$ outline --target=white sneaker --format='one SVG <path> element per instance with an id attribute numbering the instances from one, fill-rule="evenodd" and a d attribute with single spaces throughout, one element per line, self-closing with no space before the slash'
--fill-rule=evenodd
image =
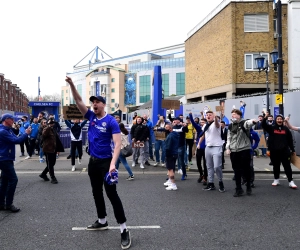
<path id="1" fill-rule="evenodd" d="M 141 162 L 140 167 L 142 169 L 144 169 L 145 168 L 143 164 Z"/>
<path id="2" fill-rule="evenodd" d="M 70 171 L 74 172 L 76 169 L 75 164 L 73 167 L 72 165 L 72 170 Z"/>
<path id="3" fill-rule="evenodd" d="M 166 186 L 166 190 L 177 190 L 177 188 L 176 184 L 173 184 L 173 183 L 167 187 Z"/>
<path id="4" fill-rule="evenodd" d="M 164 186 L 169 187 L 167 186 L 172 185 L 172 183 L 169 178 L 164 184 Z"/>
<path id="5" fill-rule="evenodd" d="M 30 159 L 32 157 L 28 156 L 24 159 L 27 160 L 25 159 Z"/>
<path id="6" fill-rule="evenodd" d="M 178 172 L 178 174 L 182 175 L 183 174 L 182 169 L 179 169 Z"/>
<path id="7" fill-rule="evenodd" d="M 272 186 L 276 186 L 280 185 L 279 179 L 274 179 L 273 184 L 272 182 Z"/>
<path id="8" fill-rule="evenodd" d="M 165 163 L 162 162 L 161 165 L 163 168 L 165 165 Z"/>
<path id="9" fill-rule="evenodd" d="M 135 167 L 135 162 L 133 160 L 132 167 Z"/>
<path id="10" fill-rule="evenodd" d="M 81 165 L 81 159 L 78 158 L 78 164 Z"/>
<path id="11" fill-rule="evenodd" d="M 157 161 L 154 165 L 155 168 L 159 163 Z"/>
<path id="12" fill-rule="evenodd" d="M 293 189 L 297 189 L 297 187 L 293 181 L 292 181 L 290 182 L 289 183 L 289 187 Z"/>

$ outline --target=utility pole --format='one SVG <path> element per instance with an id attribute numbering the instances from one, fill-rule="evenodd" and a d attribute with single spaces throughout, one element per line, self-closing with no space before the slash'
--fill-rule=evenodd
<path id="1" fill-rule="evenodd" d="M 284 61 L 282 58 L 282 5 L 281 0 L 278 0 L 276 4 L 277 18 L 277 30 L 278 50 L 278 61 L 277 59 L 278 67 L 278 79 L 279 91 L 279 95 L 281 95 L 281 99 L 282 101 L 280 105 L 279 103 L 279 113 L 283 115 L 284 115 L 283 100 L 283 67 Z"/>

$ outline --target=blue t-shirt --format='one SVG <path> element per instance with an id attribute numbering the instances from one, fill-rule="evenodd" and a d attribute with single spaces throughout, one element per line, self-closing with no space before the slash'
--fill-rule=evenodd
<path id="1" fill-rule="evenodd" d="M 96 117 L 95 113 L 90 110 L 84 115 L 89 121 L 88 135 L 89 147 L 90 155 L 96 158 L 104 159 L 105 158 L 111 158 L 113 154 L 114 148 L 114 144 L 112 139 L 112 135 L 115 134 L 120 133 L 119 125 L 118 124 L 113 116 L 107 114 L 103 117 L 99 119 Z"/>

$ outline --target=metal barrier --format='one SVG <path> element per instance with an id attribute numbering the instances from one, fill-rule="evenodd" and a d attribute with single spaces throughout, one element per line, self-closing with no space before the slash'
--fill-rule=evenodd
<path id="1" fill-rule="evenodd" d="M 61 141 L 65 149 L 66 148 L 70 148 L 71 142 L 70 133 L 70 129 L 64 129 L 62 130 L 61 130 L 59 134 L 60 138 Z M 83 145 L 86 145 L 87 139 L 87 134 L 88 134 L 86 129 L 83 129 L 82 132 L 82 141 Z"/>

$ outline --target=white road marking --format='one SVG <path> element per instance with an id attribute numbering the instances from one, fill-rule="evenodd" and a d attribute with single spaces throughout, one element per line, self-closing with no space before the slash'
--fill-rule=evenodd
<path id="1" fill-rule="evenodd" d="M 127 226 L 128 229 L 160 229 L 161 227 L 157 225 L 153 225 L 155 226 Z M 75 231 L 81 231 L 86 230 L 86 227 L 73 227 L 72 230 Z M 114 226 L 116 227 L 108 227 L 108 229 L 113 230 L 118 230 L 116 229 L 120 230 L 120 227 L 118 226 Z"/>
<path id="2" fill-rule="evenodd" d="M 267 171 L 272 171 L 266 168 L 264 169 Z"/>

